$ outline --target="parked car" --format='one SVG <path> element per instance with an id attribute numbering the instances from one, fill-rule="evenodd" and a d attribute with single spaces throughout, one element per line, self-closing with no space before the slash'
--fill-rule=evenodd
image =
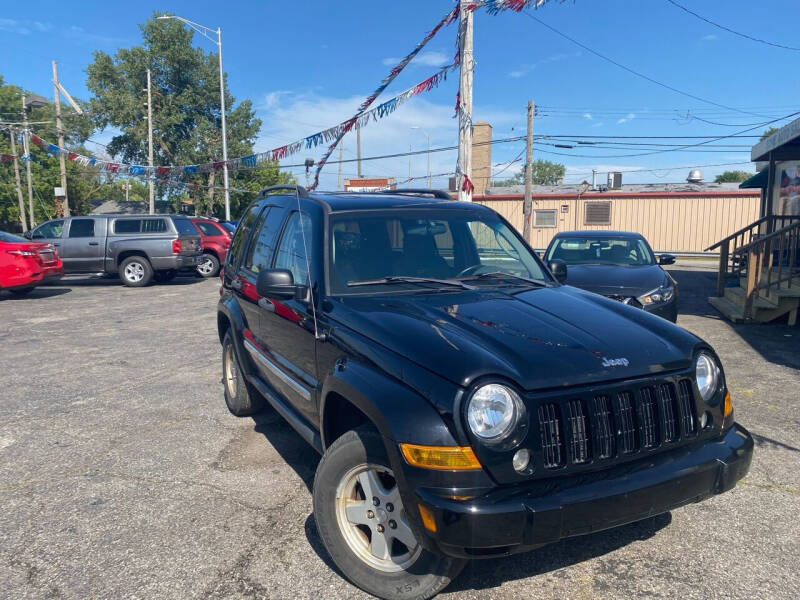
<path id="1" fill-rule="evenodd" d="M 16 295 L 25 295 L 41 284 L 59 279 L 63 274 L 63 267 L 62 262 L 52 244 L 32 242 L 23 237 L 0 231 L 0 291 L 6 290 Z"/>
<path id="2" fill-rule="evenodd" d="M 545 260 L 562 283 L 596 293 L 675 322 L 678 314 L 678 284 L 661 266 L 675 263 L 675 256 L 663 253 L 657 258 L 645 238 L 637 233 L 613 231 L 570 231 L 555 234 L 544 254 Z"/>
<path id="3" fill-rule="evenodd" d="M 201 238 L 201 247 L 203 255 L 196 271 L 204 278 L 217 277 L 221 265 L 224 261 L 230 244 L 234 228 L 227 227 L 227 222 L 222 222 L 206 217 L 191 217 L 190 219 L 196 228 Z"/>
<path id="4" fill-rule="evenodd" d="M 63 262 L 65 274 L 86 273 L 117 273 L 125 285 L 135 287 L 147 286 L 154 278 L 157 282 L 168 282 L 182 269 L 195 269 L 201 260 L 200 235 L 187 217 L 176 215 L 89 215 L 47 221 L 25 234 L 29 239 L 50 243 L 57 248 Z"/>
<path id="5" fill-rule="evenodd" d="M 708 343 L 665 320 L 577 288 L 560 285 L 514 229 L 490 208 L 427 195 L 316 193 L 285 186 L 267 190 L 245 211 L 228 252 L 217 315 L 225 403 L 233 415 L 253 415 L 267 402 L 321 455 L 313 486 L 314 517 L 323 543 L 340 571 L 359 588 L 384 599 L 429 598 L 445 587 L 470 558 L 498 557 L 649 517 L 729 490 L 749 471 L 754 439 L 735 420 L 721 361 Z"/>

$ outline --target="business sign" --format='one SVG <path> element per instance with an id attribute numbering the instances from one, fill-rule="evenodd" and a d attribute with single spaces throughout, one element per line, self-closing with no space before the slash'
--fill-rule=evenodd
<path id="1" fill-rule="evenodd" d="M 780 215 L 793 215 L 800 214 L 800 164 L 795 162 L 782 165 L 778 170 L 780 174 L 778 199 L 776 198 L 777 204 L 774 208 L 774 213 Z"/>

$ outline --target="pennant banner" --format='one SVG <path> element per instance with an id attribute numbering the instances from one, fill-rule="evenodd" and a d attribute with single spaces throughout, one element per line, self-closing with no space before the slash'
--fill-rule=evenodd
<path id="1" fill-rule="evenodd" d="M 13 161 L 16 157 L 16 155 L 8 154 L 2 153 L 4 154 L 0 154 L 0 163 L 8 163 Z"/>

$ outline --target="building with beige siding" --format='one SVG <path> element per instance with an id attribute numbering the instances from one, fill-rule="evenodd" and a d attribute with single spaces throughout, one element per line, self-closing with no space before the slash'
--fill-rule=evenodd
<path id="1" fill-rule="evenodd" d="M 683 183 L 679 184 L 623 185 L 618 189 L 591 190 L 590 185 L 533 186 L 533 201 L 531 221 L 531 243 L 534 248 L 544 249 L 557 232 L 572 230 L 618 230 L 638 232 L 644 235 L 656 252 L 699 254 L 718 240 L 760 218 L 760 190 L 740 190 L 737 183 Z M 523 228 L 523 185 L 507 188 L 488 188 L 485 194 L 474 196 L 474 201 L 490 207 L 510 221 L 521 232 Z"/>

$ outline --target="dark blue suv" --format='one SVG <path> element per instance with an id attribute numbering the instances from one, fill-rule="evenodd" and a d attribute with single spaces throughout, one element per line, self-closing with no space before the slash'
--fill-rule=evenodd
<path id="1" fill-rule="evenodd" d="M 418 191 L 367 194 L 311 193 L 295 186 L 267 189 L 244 213 L 227 256 L 218 311 L 225 401 L 233 415 L 251 415 L 267 403 L 322 455 L 313 486 L 314 513 L 319 533 L 334 562 L 355 585 L 383 599 L 430 598 L 446 586 L 469 559 L 500 556 L 535 548 L 554 541 L 642 519 L 730 490 L 749 469 L 754 445 L 750 434 L 736 422 L 720 359 L 706 342 L 665 320 L 614 300 L 560 284 L 508 223 L 487 207 L 452 201 L 442 192 Z"/>

